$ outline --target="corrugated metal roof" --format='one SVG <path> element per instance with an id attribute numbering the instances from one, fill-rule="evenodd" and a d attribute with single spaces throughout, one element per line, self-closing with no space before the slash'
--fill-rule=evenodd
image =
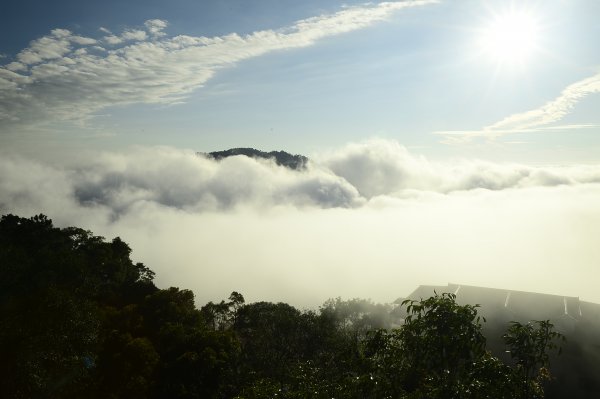
<path id="1" fill-rule="evenodd" d="M 581 301 L 576 297 L 503 289 L 449 283 L 445 286 L 421 285 L 406 298 L 416 300 L 424 299 L 434 295 L 434 292 L 440 293 L 454 293 L 459 304 L 480 304 L 479 313 L 484 316 L 493 316 L 497 318 L 522 322 L 533 320 L 550 320 L 558 326 L 562 325 L 566 327 L 581 318 L 592 319 L 600 322 L 600 305 Z"/>

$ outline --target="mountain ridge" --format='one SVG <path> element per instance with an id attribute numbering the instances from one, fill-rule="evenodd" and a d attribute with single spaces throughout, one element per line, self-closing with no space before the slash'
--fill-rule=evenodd
<path id="1" fill-rule="evenodd" d="M 293 154 L 281 150 L 268 152 L 248 147 L 240 147 L 219 151 L 215 151 L 207 153 L 196 153 L 199 155 L 203 155 L 209 158 L 219 161 L 232 156 L 243 155 L 251 158 L 260 159 L 273 159 L 277 165 L 289 168 L 290 169 L 299 171 L 305 169 L 309 159 L 303 155 Z"/>

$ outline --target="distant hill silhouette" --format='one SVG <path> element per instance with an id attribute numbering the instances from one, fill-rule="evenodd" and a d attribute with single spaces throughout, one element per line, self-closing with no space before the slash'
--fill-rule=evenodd
<path id="1" fill-rule="evenodd" d="M 488 346 L 495 355 L 510 362 L 501 337 L 511 320 L 523 323 L 534 320 L 550 320 L 558 331 L 565 335 L 567 340 L 563 347 L 563 354 L 551 361 L 551 370 L 555 379 L 549 383 L 546 395 L 547 399 L 562 398 L 586 398 L 597 397 L 600 392 L 600 304 L 582 301 L 574 297 L 455 284 L 443 286 L 421 285 L 406 298 L 412 300 L 427 298 L 437 293 L 454 293 L 458 304 L 479 304 L 478 313 L 486 318 L 484 325 L 484 333 L 488 341 Z M 404 317 L 404 308 L 398 307 L 396 311 L 397 316 Z M 399 304 L 404 298 L 400 298 L 395 302 Z"/>
<path id="2" fill-rule="evenodd" d="M 295 170 L 304 170 L 308 161 L 307 157 L 300 155 L 295 155 L 282 151 L 273 151 L 267 152 L 251 148 L 234 148 L 229 150 L 211 152 L 201 154 L 217 160 L 220 160 L 232 156 L 242 155 L 253 158 L 273 159 L 277 165 L 286 167 Z"/>

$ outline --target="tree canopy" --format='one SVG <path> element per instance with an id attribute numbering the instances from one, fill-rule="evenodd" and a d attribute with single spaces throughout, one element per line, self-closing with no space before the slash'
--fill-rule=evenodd
<path id="1" fill-rule="evenodd" d="M 0 396 L 6 398 L 44 397 L 49 398 L 93 397 L 102 398 L 543 398 L 551 350 L 556 349 L 561 337 L 547 320 L 528 324 L 511 323 L 504 337 L 513 360 L 505 363 L 488 351 L 476 305 L 459 305 L 451 293 L 403 303 L 404 320 L 394 320 L 392 305 L 379 305 L 363 299 L 330 299 L 318 310 L 299 310 L 289 304 L 265 302 L 247 303 L 241 293 L 233 292 L 228 299 L 196 308 L 192 291 L 172 287 L 160 290 L 153 282 L 154 274 L 147 266 L 130 260 L 131 248 L 118 237 L 108 241 L 78 227 L 58 228 L 44 215 L 25 218 L 7 214 L 0 219 L 0 349 Z"/>

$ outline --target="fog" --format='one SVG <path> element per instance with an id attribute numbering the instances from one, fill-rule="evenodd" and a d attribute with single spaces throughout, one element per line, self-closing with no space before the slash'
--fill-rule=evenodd
<path id="1" fill-rule="evenodd" d="M 44 212 L 59 226 L 76 225 L 108 238 L 120 236 L 133 248 L 132 259 L 143 262 L 157 273 L 156 282 L 160 287 L 175 286 L 194 290 L 198 303 L 225 298 L 234 289 L 250 300 L 284 301 L 300 307 L 314 307 L 331 297 L 362 297 L 385 303 L 408 294 L 420 284 L 445 284 L 449 282 L 577 296 L 584 300 L 600 302 L 597 286 L 600 226 L 600 166 L 536 167 L 468 160 L 437 163 L 410 152 L 396 142 L 373 140 L 349 145 L 329 153 L 315 155 L 306 171 L 295 171 L 276 166 L 273 162 L 237 156 L 219 162 L 196 155 L 194 151 L 160 147 L 135 148 L 119 153 L 98 153 L 76 162 L 50 165 L 15 156 L 3 155 L 0 159 L 0 212 L 28 216 Z"/>

